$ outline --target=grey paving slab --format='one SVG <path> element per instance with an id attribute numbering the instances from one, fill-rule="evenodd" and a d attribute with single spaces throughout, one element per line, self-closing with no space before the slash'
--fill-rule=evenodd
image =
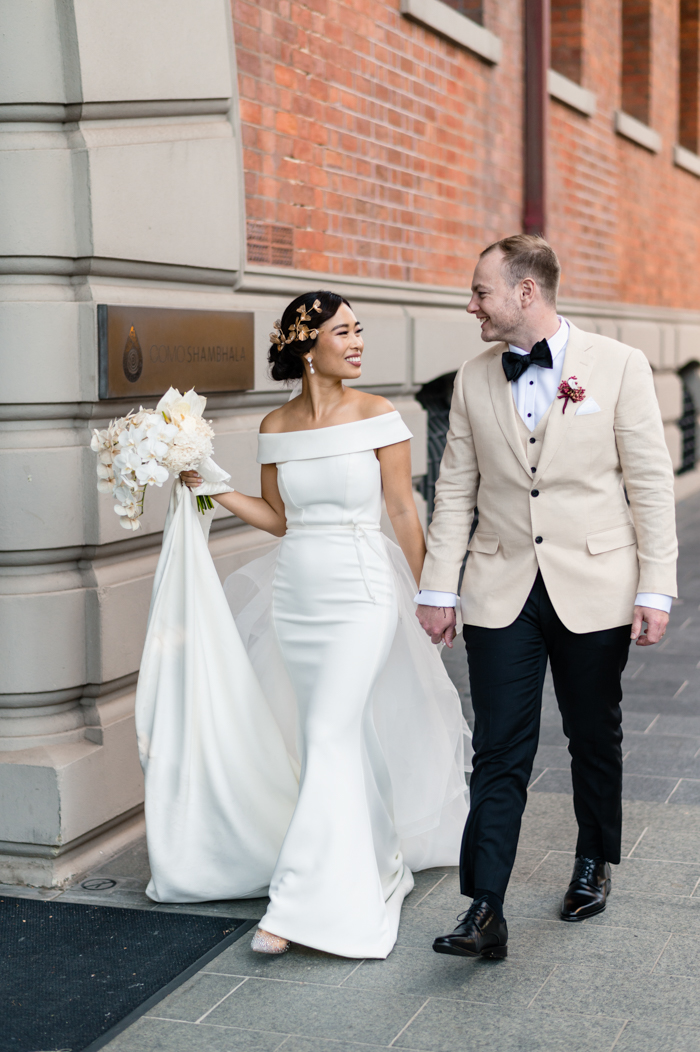
<path id="1" fill-rule="evenodd" d="M 660 861 L 634 857 L 622 859 L 620 865 L 612 867 L 613 888 L 620 891 L 655 892 L 662 890 L 675 895 L 691 895 L 700 879 L 700 864 Z M 550 852 L 542 864 L 529 879 L 528 883 L 551 884 L 565 888 L 570 877 L 573 863 L 573 855 L 562 852 Z"/>
<path id="2" fill-rule="evenodd" d="M 146 840 L 144 835 L 143 838 L 116 857 L 95 870 L 95 874 L 106 874 L 119 877 L 140 879 L 145 887 L 151 877 Z"/>
<path id="3" fill-rule="evenodd" d="M 564 769 L 546 768 L 542 776 L 536 783 L 532 785 L 529 791 L 531 793 L 536 793 L 559 794 L 571 796 L 573 792 L 571 778 L 571 774 L 569 769 Z"/>
<path id="4" fill-rule="evenodd" d="M 406 995 L 393 991 L 360 990 L 343 987 L 335 989 L 307 984 L 256 979 L 249 979 L 212 1011 L 208 1019 L 211 1024 L 289 1032 L 311 1037 L 379 1044 L 388 1044 L 421 1008 L 427 998 L 423 995 Z"/>
<path id="5" fill-rule="evenodd" d="M 265 913 L 268 899 L 244 899 L 242 900 L 229 900 L 221 902 L 188 903 L 184 904 L 170 903 L 157 905 L 157 911 L 173 912 L 196 913 L 208 915 L 220 915 L 245 919 L 259 920 Z"/>
<path id="6" fill-rule="evenodd" d="M 544 745 L 540 744 L 535 759 L 535 763 L 542 768 L 555 768 L 568 769 L 570 764 L 571 758 L 566 745 Z"/>
<path id="7" fill-rule="evenodd" d="M 187 1023 L 148 1017 L 144 1017 L 106 1045 L 109 1052 L 275 1052 L 287 1038 L 285 1034 L 216 1027 L 200 1024 Z"/>
<path id="8" fill-rule="evenodd" d="M 566 1015 L 571 1012 L 583 1015 L 615 1016 L 675 1025 L 700 1027 L 700 999 L 698 995 L 698 979 L 654 973 L 645 977 L 636 971 L 622 971 L 613 964 L 585 963 L 574 966 L 559 965 L 536 997 L 533 1006 Z"/>
<path id="9" fill-rule="evenodd" d="M 653 736 L 662 735 L 686 735 L 700 738 L 700 717 L 685 715 L 669 715 L 662 712 L 649 731 L 649 735 Z"/>
<path id="10" fill-rule="evenodd" d="M 625 774 L 647 774 L 678 778 L 685 777 L 700 779 L 700 739 L 696 737 L 665 734 L 667 735 L 634 735 L 625 739 L 625 749 L 629 752 L 625 764 Z"/>
<path id="11" fill-rule="evenodd" d="M 683 778 L 669 799 L 669 803 L 675 806 L 680 805 L 700 805 L 700 780 L 694 780 Z"/>
<path id="12" fill-rule="evenodd" d="M 631 1020 L 626 1025 L 615 1046 L 615 1052 L 698 1052 L 700 1048 L 700 1029 L 694 1029 L 663 1025 L 655 1025 L 647 1021 L 641 1024 Z"/>
<path id="13" fill-rule="evenodd" d="M 509 1052 L 597 1052 L 610 1049 L 623 1024 L 623 1020 L 612 1018 L 584 1018 L 574 1015 L 565 1016 L 538 1010 L 500 1008 L 496 1013 L 491 1006 L 449 1000 L 431 999 L 396 1041 L 392 1047 L 433 1052 L 482 1052 L 487 1049 Z"/>
<path id="14" fill-rule="evenodd" d="M 220 1000 L 228 995 L 238 985 L 247 981 L 244 977 L 209 975 L 204 972 L 200 972 L 157 1004 L 147 1015 L 191 1022 L 195 1022 L 216 1005 Z"/>
<path id="15" fill-rule="evenodd" d="M 517 962 L 462 958 L 436 954 L 430 949 L 401 946 L 395 949 L 385 962 L 365 961 L 345 982 L 344 989 L 363 989 L 459 999 L 491 1004 L 526 1007 L 533 999 L 552 970 L 552 965 L 542 960 L 530 961 L 524 954 Z"/>
<path id="16" fill-rule="evenodd" d="M 631 774 L 627 773 L 627 764 L 626 762 L 623 777 L 622 800 L 642 800 L 652 802 L 665 803 L 677 787 L 679 780 L 679 776 L 671 777 L 666 777 L 651 775 Z"/>
<path id="17" fill-rule="evenodd" d="M 700 938 L 687 935 L 673 934 L 666 944 L 655 968 L 655 972 L 659 974 L 692 976 L 700 979 Z"/>
<path id="18" fill-rule="evenodd" d="M 256 977 L 292 981 L 316 983 L 323 985 L 338 986 L 357 968 L 358 961 L 330 955 L 303 947 L 293 946 L 283 955 L 267 955 L 253 952 L 250 947 L 251 935 L 245 935 L 207 965 L 203 971 L 209 974 Z"/>
<path id="19" fill-rule="evenodd" d="M 433 941 L 437 936 L 450 933 L 456 926 L 458 914 L 468 907 L 470 900 L 463 898 L 461 910 L 432 908 L 429 904 L 425 903 L 415 910 L 403 909 L 396 946 L 407 946 L 425 949 L 430 949 Z"/>
<path id="20" fill-rule="evenodd" d="M 581 961 L 611 963 L 622 970 L 650 974 L 668 938 L 668 934 L 657 930 L 638 930 L 620 927 L 565 923 L 559 920 L 535 920 L 516 917 L 509 918 L 509 963 L 519 966 L 525 961 L 532 962 L 538 961 L 550 964 L 577 964 Z"/>
<path id="21" fill-rule="evenodd" d="M 326 1038 L 319 1039 L 296 1036 L 290 1036 L 284 1044 L 282 1052 L 372 1052 L 379 1049 L 385 1049 L 389 1047 L 385 1045 L 381 1046 L 346 1042 L 347 1041 L 330 1041 Z"/>

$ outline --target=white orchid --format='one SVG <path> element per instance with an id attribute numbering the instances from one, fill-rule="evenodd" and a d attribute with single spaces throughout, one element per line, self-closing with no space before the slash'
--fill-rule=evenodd
<path id="1" fill-rule="evenodd" d="M 192 389 L 183 395 L 171 387 L 159 402 L 156 410 L 139 408 L 138 412 L 131 411 L 126 417 L 111 421 L 107 428 L 93 431 L 90 444 L 97 457 L 97 491 L 111 494 L 117 502 L 115 511 L 123 528 L 134 531 L 139 529 L 139 520 L 142 513 L 146 486 L 162 486 L 170 473 L 177 474 L 183 470 L 197 468 L 213 451 L 213 428 L 202 418 L 207 400 Z M 213 507 L 209 498 L 199 496 L 196 501 L 201 510 Z"/>
<path id="2" fill-rule="evenodd" d="M 178 390 L 171 387 L 161 399 L 157 406 L 157 411 L 161 412 L 171 423 L 180 424 L 186 417 L 192 416 L 201 418 L 206 404 L 206 398 L 200 396 L 192 389 L 182 396 Z"/>
<path id="3" fill-rule="evenodd" d="M 136 470 L 136 478 L 141 485 L 155 485 L 159 487 L 168 479 L 169 475 L 168 469 L 160 465 L 154 458 L 148 461 Z"/>
<path id="4" fill-rule="evenodd" d="M 140 442 L 137 451 L 143 462 L 151 459 L 162 460 L 166 455 L 168 451 L 168 444 L 160 439 L 156 433 L 149 433 L 147 437 Z"/>
<path id="5" fill-rule="evenodd" d="M 110 444 L 110 438 L 108 430 L 101 430 L 93 429 L 93 432 L 90 444 L 92 450 L 98 453 L 108 448 Z"/>

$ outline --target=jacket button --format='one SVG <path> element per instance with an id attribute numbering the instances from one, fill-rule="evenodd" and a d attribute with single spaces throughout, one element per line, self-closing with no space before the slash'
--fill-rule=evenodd
<path id="1" fill-rule="evenodd" d="M 531 492 L 531 496 L 533 497 L 537 497 L 539 494 L 539 490 L 535 489 L 534 488 Z"/>
<path id="2" fill-rule="evenodd" d="M 534 444 L 536 441 L 537 440 L 533 437 L 532 436 L 529 440 L 530 444 Z"/>
<path id="3" fill-rule="evenodd" d="M 541 544 L 543 540 L 542 536 L 537 536 L 535 539 L 535 543 L 540 544 Z"/>

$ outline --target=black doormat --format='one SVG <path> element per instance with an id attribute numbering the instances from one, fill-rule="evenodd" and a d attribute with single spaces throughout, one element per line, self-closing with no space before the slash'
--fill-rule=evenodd
<path id="1" fill-rule="evenodd" d="M 0 1052 L 95 1052 L 254 925 L 251 921 L 208 915 L 177 913 L 0 897 Z"/>

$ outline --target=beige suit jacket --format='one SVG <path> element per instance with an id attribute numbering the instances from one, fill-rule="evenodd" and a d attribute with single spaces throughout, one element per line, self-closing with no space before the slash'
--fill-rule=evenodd
<path id="1" fill-rule="evenodd" d="M 566 627 L 579 634 L 631 623 L 637 590 L 677 596 L 675 570 L 677 554 L 673 475 L 649 363 L 642 352 L 605 337 L 584 332 L 571 325 L 561 379 L 574 376 L 602 411 L 577 416 L 578 404 L 555 401 L 550 414 L 535 475 L 531 471 L 517 427 L 513 394 L 500 362 L 505 343 L 489 349 L 462 366 L 456 377 L 447 443 L 441 467 L 420 588 L 457 593 L 461 565 L 468 545 L 469 549 L 461 596 L 464 623 L 497 629 L 511 624 L 522 610 L 539 568 L 555 610 Z M 478 528 L 468 544 L 475 506 L 479 513 Z"/>

